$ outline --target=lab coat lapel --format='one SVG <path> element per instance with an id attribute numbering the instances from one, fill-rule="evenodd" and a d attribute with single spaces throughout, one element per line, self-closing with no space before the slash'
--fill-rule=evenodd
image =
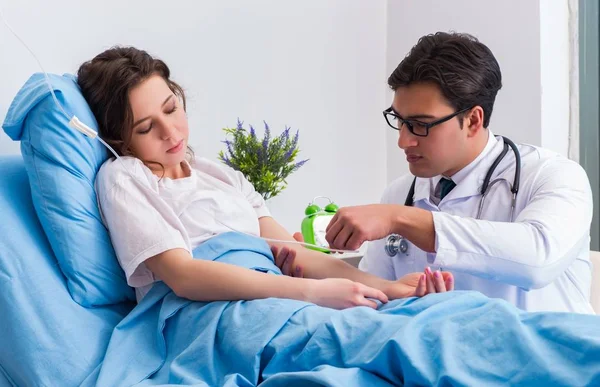
<path id="1" fill-rule="evenodd" d="M 416 207 L 422 208 L 433 207 L 437 208 L 430 200 L 430 195 L 432 184 L 435 179 L 423 178 L 417 178 L 415 183 L 414 202 Z M 426 206 L 417 203 L 422 201 L 426 201 Z"/>
<path id="2" fill-rule="evenodd" d="M 498 141 L 494 147 L 484 158 L 480 160 L 475 168 L 457 184 L 455 188 L 443 199 L 441 203 L 447 203 L 454 200 L 468 198 L 474 196 L 480 195 L 485 177 L 496 158 L 499 156 L 503 149 L 504 145 L 503 141 Z M 496 170 L 493 175 L 497 175 L 498 171 Z"/>

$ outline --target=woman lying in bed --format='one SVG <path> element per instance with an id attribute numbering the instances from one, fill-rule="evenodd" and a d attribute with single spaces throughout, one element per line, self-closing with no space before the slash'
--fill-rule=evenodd
<path id="1" fill-rule="evenodd" d="M 379 301 L 443 292 L 454 289 L 451 273 L 414 273 L 394 282 L 381 279 L 360 271 L 345 262 L 320 253 L 279 243 L 271 244 L 277 263 L 284 262 L 287 255 L 296 255 L 295 264 L 307 279 L 271 275 L 225 263 L 192 259 L 192 251 L 210 238 L 229 231 L 235 231 L 274 239 L 294 241 L 292 236 L 271 217 L 263 199 L 241 173 L 203 158 L 195 159 L 188 145 L 189 132 L 185 98 L 182 88 L 170 79 L 170 71 L 165 63 L 136 48 L 116 48 L 105 51 L 80 67 L 78 74 L 78 83 L 98 122 L 100 136 L 122 156 L 122 162 L 112 159 L 103 165 L 95 182 L 102 216 L 107 226 L 120 263 L 130 285 L 134 287 L 139 301 L 158 279 L 162 280 L 179 296 L 197 301 L 248 300 L 275 297 L 307 301 L 323 306 L 340 309 L 360 305 L 376 308 Z"/>

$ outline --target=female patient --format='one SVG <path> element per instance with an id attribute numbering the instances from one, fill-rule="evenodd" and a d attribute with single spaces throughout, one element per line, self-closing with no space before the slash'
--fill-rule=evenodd
<path id="1" fill-rule="evenodd" d="M 100 134 L 122 157 L 123 164 L 111 158 L 101 167 L 96 183 L 99 205 L 121 265 L 131 286 L 135 287 L 138 301 L 149 291 L 155 281 L 163 280 L 178 296 L 198 301 L 247 300 L 274 297 L 302 300 L 337 309 L 360 305 L 376 308 L 379 301 L 453 290 L 453 279 L 450 273 L 414 273 L 394 282 L 381 279 L 360 271 L 342 261 L 314 251 L 280 243 L 271 243 L 277 265 L 292 261 L 305 278 L 266 274 L 229 264 L 192 258 L 191 252 L 208 239 L 233 230 L 262 237 L 293 241 L 293 237 L 271 217 L 262 198 L 242 174 L 220 164 L 201 158 L 194 158 L 188 144 L 189 133 L 184 92 L 181 87 L 170 79 L 170 72 L 165 63 L 136 48 L 112 48 L 82 65 L 78 72 L 78 83 L 98 122 Z"/>

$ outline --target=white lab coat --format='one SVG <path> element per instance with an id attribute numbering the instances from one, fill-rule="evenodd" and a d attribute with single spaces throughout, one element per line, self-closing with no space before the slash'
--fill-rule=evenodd
<path id="1" fill-rule="evenodd" d="M 476 290 L 490 297 L 501 298 L 526 311 L 565 311 L 583 313 L 594 313 L 590 304 L 591 266 L 589 259 L 589 234 L 592 215 L 592 195 L 587 175 L 580 165 L 553 152 L 529 145 L 519 145 L 522 163 L 520 184 L 514 215 L 514 222 L 510 223 L 510 210 L 512 195 L 506 181 L 493 185 L 486 198 L 481 220 L 475 220 L 481 197 L 480 190 L 486 173 L 503 148 L 503 141 L 490 136 L 490 150 L 480 158 L 460 183 L 436 206 L 432 201 L 433 184 L 440 178 L 417 178 L 413 206 L 432 211 L 436 236 L 435 245 L 436 253 L 426 253 L 409 242 L 408 251 L 389 258 L 384 249 L 386 239 L 371 242 L 359 267 L 363 270 L 388 279 L 397 279 L 408 273 L 422 271 L 427 266 L 450 271 L 455 275 L 455 290 Z M 414 177 L 410 175 L 399 178 L 387 187 L 382 198 L 383 203 L 403 205 Z M 492 180 L 501 177 L 513 183 L 515 168 L 514 152 L 509 151 L 497 168 Z"/>

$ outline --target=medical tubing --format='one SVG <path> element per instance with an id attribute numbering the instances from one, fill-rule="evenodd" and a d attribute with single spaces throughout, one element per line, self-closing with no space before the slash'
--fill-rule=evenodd
<path id="1" fill-rule="evenodd" d="M 0 18 L 9 30 L 29 52 L 33 57 L 44 74 L 45 81 L 51 93 L 54 102 L 61 112 L 69 121 L 69 126 L 79 131 L 88 137 L 98 139 L 115 157 L 120 163 L 122 167 L 138 185 L 154 194 L 159 195 L 153 191 L 146 185 L 139 181 L 124 164 L 121 158 L 114 149 L 101 138 L 98 133 L 82 122 L 74 115 L 69 116 L 57 99 L 55 92 L 48 75 L 40 61 L 33 51 L 29 47 L 18 35 L 11 27 L 6 20 L 3 15 L 2 9 L 0 7 Z M 304 242 L 286 240 L 282 240 L 257 236 L 253 234 L 237 230 L 215 218 L 213 219 L 232 231 L 244 234 L 270 242 L 275 242 L 291 244 L 297 244 L 308 247 L 323 249 L 323 247 Z M 328 249 L 329 251 L 339 253 L 356 253 L 359 251 L 353 250 Z"/>
<path id="2" fill-rule="evenodd" d="M 258 236 L 247 232 L 236 230 L 228 225 L 222 222 L 216 218 L 214 218 L 215 221 L 233 231 L 247 235 L 257 238 L 262 239 L 266 241 L 283 243 L 290 244 L 296 244 L 308 247 L 311 247 L 321 249 L 325 249 L 332 252 L 337 253 L 349 253 L 354 254 L 360 252 L 357 250 L 348 250 L 334 249 L 320 246 L 304 242 L 297 241 L 293 240 L 283 240 Z M 207 213 L 209 212 L 203 209 L 201 209 Z"/>
<path id="3" fill-rule="evenodd" d="M 353 254 L 359 253 L 359 251 L 357 250 L 349 250 L 335 249 L 327 247 L 322 247 L 317 245 L 311 244 L 305 242 L 286 240 L 281 240 L 269 238 L 261 237 L 260 238 L 266 241 L 286 243 L 287 244 L 297 244 L 308 247 L 312 247 L 317 248 L 323 250 L 327 250 L 334 253 L 338 253 L 342 254 L 346 253 Z"/>
<path id="4" fill-rule="evenodd" d="M 30 53 L 36 61 L 38 65 L 41 69 L 44 75 L 47 84 L 50 90 L 53 99 L 56 104 L 60 110 L 69 120 L 71 119 L 59 103 L 55 94 L 55 92 L 50 82 L 49 77 L 41 63 L 37 57 L 34 53 L 29 47 L 10 26 L 4 17 L 2 9 L 0 7 L 0 19 L 5 25 L 8 29 Z"/>

